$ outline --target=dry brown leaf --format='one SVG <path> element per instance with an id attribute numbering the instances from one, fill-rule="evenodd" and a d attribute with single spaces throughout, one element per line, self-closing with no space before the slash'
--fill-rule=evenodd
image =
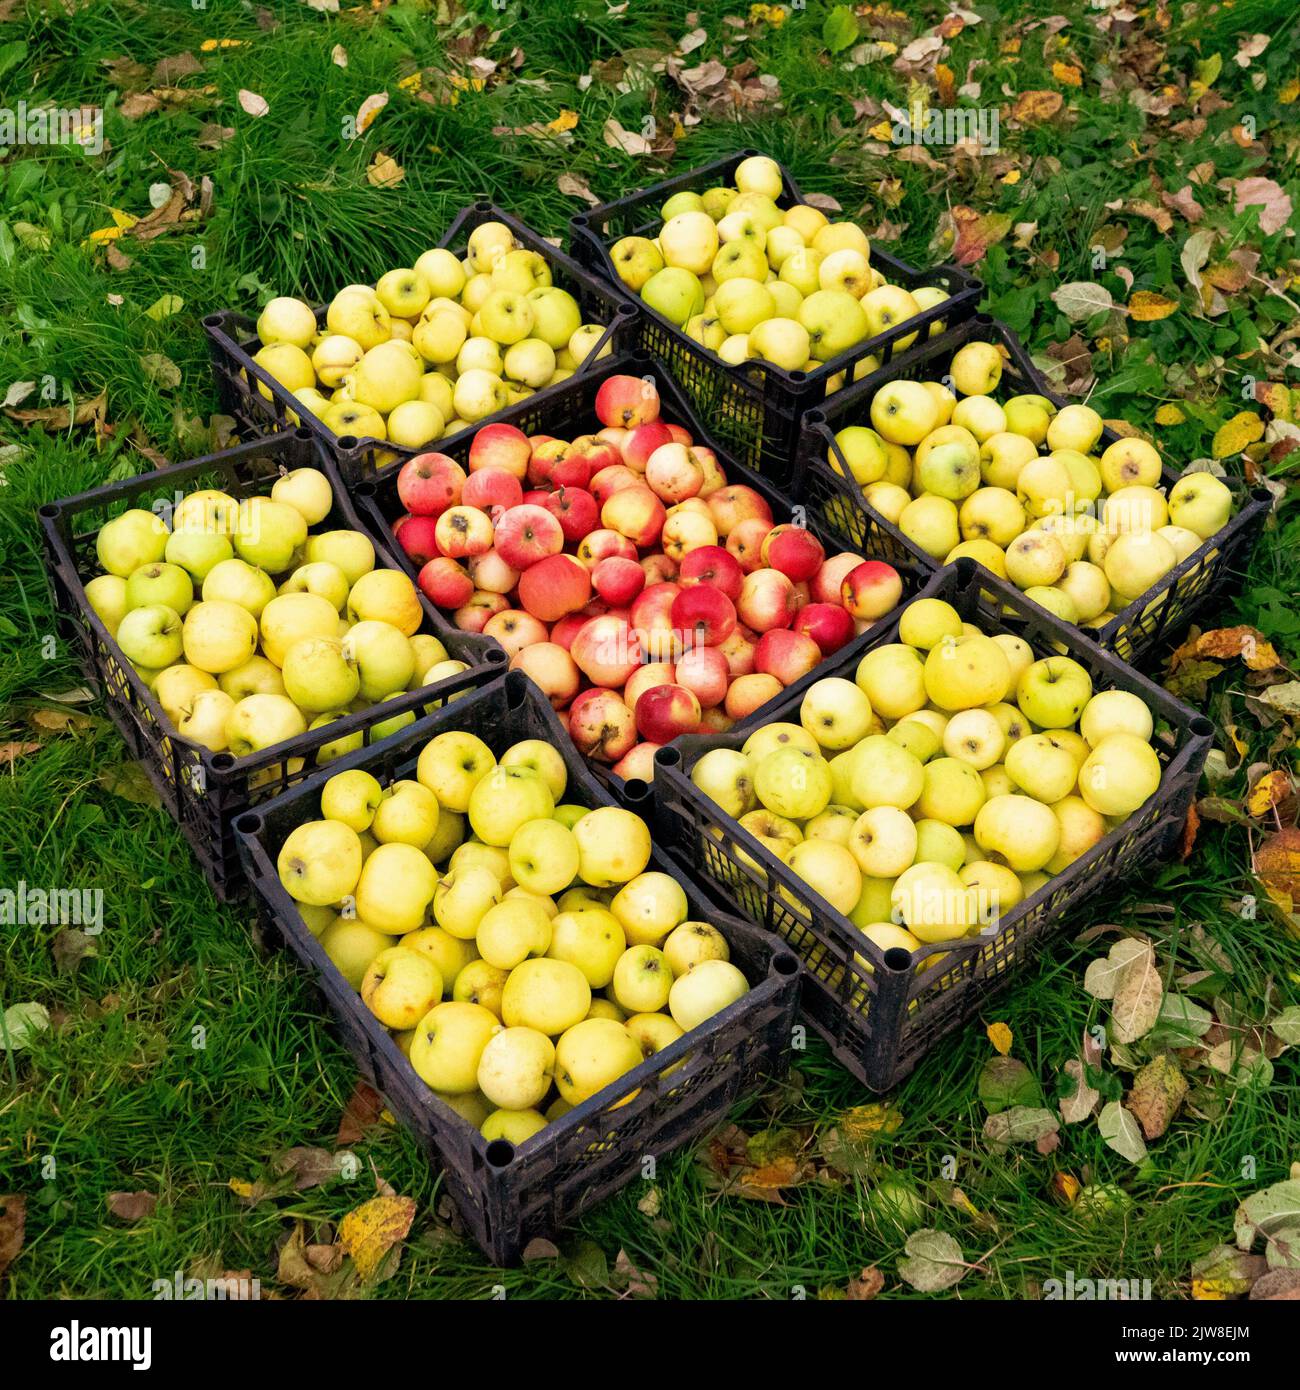
<path id="1" fill-rule="evenodd" d="M 247 114 L 255 118 L 260 118 L 269 113 L 269 105 L 261 95 L 246 89 L 240 89 L 237 98 L 240 107 Z"/>
<path id="2" fill-rule="evenodd" d="M 0 744 L 0 763 L 7 763 L 11 766 L 17 758 L 39 750 L 41 746 L 38 742 L 10 742 Z"/>
<path id="3" fill-rule="evenodd" d="M 1287 827 L 1268 837 L 1253 854 L 1253 869 L 1256 877 L 1264 887 L 1270 898 L 1284 913 L 1290 914 L 1300 909 L 1300 828 Z"/>
<path id="4" fill-rule="evenodd" d="M 846 1291 L 846 1296 L 849 1301 L 867 1301 L 873 1299 L 884 1287 L 884 1277 L 875 1265 L 863 1269 L 857 1277 L 849 1281 Z"/>
<path id="5" fill-rule="evenodd" d="M 0 1278 L 20 1253 L 24 1242 L 26 1198 L 20 1195 L 0 1196 Z"/>
<path id="6" fill-rule="evenodd" d="M 1011 112 L 1012 119 L 1024 123 L 1038 123 L 1046 121 L 1058 114 L 1064 104 L 1064 98 L 1059 92 L 1048 90 L 1036 90 L 1023 93 L 1017 98 Z"/>
<path id="7" fill-rule="evenodd" d="M 363 1137 L 366 1129 L 379 1122 L 383 1107 L 382 1098 L 376 1090 L 363 1080 L 358 1080 L 343 1112 L 336 1138 L 336 1145 L 346 1147 L 356 1143 Z"/>
<path id="8" fill-rule="evenodd" d="M 110 1192 L 106 1198 L 106 1204 L 110 1213 L 119 1219 L 128 1222 L 134 1222 L 147 1218 L 153 1214 L 157 1206 L 158 1199 L 156 1195 L 145 1191 L 134 1192 Z"/>
<path id="9" fill-rule="evenodd" d="M 1177 1063 L 1165 1053 L 1154 1058 L 1137 1072 L 1131 1089 L 1124 1102 L 1125 1106 L 1138 1119 L 1146 1139 L 1151 1140 L 1163 1135 L 1185 1099 L 1189 1088 L 1188 1083 Z"/>
<path id="10" fill-rule="evenodd" d="M 1196 660 L 1211 660 L 1226 661 L 1240 656 L 1249 669 L 1259 671 L 1273 670 L 1282 663 L 1274 647 L 1257 628 L 1246 626 L 1205 631 L 1183 643 L 1170 657 L 1170 668 L 1175 669 L 1185 662 Z"/>
<path id="11" fill-rule="evenodd" d="M 95 397 L 76 401 L 71 409 L 66 405 L 27 410 L 8 409 L 4 413 L 17 422 L 23 424 L 35 424 L 50 432 L 64 431 L 72 427 L 79 427 L 104 418 L 107 406 L 106 394 L 102 392 Z"/>

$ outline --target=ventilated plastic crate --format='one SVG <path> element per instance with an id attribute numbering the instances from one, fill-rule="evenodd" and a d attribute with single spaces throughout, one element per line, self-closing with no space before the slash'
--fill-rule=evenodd
<path id="1" fill-rule="evenodd" d="M 873 268 L 893 284 L 909 290 L 925 285 L 944 289 L 950 298 L 912 319 L 869 338 L 813 371 L 787 370 L 765 362 L 749 361 L 734 367 L 691 338 L 667 318 L 633 296 L 642 309 L 639 323 L 640 345 L 668 367 L 711 425 L 713 434 L 737 461 L 782 485 L 790 483 L 803 415 L 825 398 L 830 380 L 846 370 L 849 374 L 868 355 L 887 363 L 897 352 L 897 340 L 940 323 L 951 327 L 975 311 L 984 290 L 980 281 L 958 267 L 947 264 L 921 271 L 872 243 L 870 258 Z M 623 287 L 610 256 L 614 243 L 630 235 L 654 238 L 663 222 L 659 210 L 672 195 L 730 185 L 737 164 L 759 151 L 745 149 L 580 214 L 571 220 L 573 255 L 618 287 Z M 805 196 L 784 167 L 782 206 L 805 202 Z"/>
<path id="2" fill-rule="evenodd" d="M 732 958 L 752 984 L 746 995 L 520 1145 L 486 1139 L 432 1092 L 306 928 L 275 867 L 279 847 L 297 825 L 319 817 L 319 794 L 332 772 L 363 767 L 384 784 L 413 775 L 420 751 L 431 738 L 450 729 L 475 733 L 499 754 L 521 739 L 541 739 L 561 750 L 569 775 L 564 801 L 596 807 L 613 804 L 562 732 L 548 703 L 526 678 L 514 672 L 409 727 L 382 744 L 351 754 L 237 822 L 237 837 L 263 923 L 293 951 L 321 989 L 345 1046 L 442 1175 L 469 1232 L 490 1260 L 501 1265 L 516 1263 L 530 1239 L 551 1236 L 643 1173 L 647 1157 L 662 1163 L 671 1152 L 709 1132 L 768 1079 L 784 1072 L 797 1004 L 799 972 L 794 956 L 766 932 L 718 907 L 685 873 L 656 850 L 648 867 L 673 874 L 687 893 L 692 918 L 710 921 L 728 939 Z"/>
<path id="3" fill-rule="evenodd" d="M 175 736 L 161 706 L 109 633 L 86 597 L 84 584 L 99 571 L 95 555 L 95 538 L 105 522 L 130 507 L 172 509 L 182 496 L 203 487 L 216 487 L 238 498 L 268 493 L 282 471 L 324 463 L 307 430 L 300 429 L 134 477 L 41 507 L 39 512 L 60 639 L 69 643 L 90 680 L 100 686 L 108 712 L 158 792 L 164 806 L 186 834 L 202 868 L 220 899 L 230 898 L 244 889 L 231 829 L 233 818 L 259 801 L 311 775 L 321 747 L 359 732 L 368 742 L 372 725 L 404 713 L 423 714 L 447 698 L 497 675 L 504 669 L 504 652 L 490 639 L 457 631 L 421 596 L 424 619 L 421 630 L 438 636 L 453 658 L 469 663 L 470 670 L 245 757 L 213 752 Z M 336 483 L 334 509 L 314 530 L 364 529 Z M 393 568 L 386 551 L 376 548 L 376 564 Z"/>
<path id="4" fill-rule="evenodd" d="M 919 343 L 881 369 L 835 395 L 806 416 L 798 453 L 798 471 L 792 490 L 808 508 L 810 519 L 846 546 L 863 547 L 895 564 L 903 557 L 934 572 L 941 566 L 866 502 L 834 439 L 845 427 L 870 424 L 870 406 L 878 388 L 897 379 L 943 380 L 953 353 L 969 342 L 990 342 L 1007 353 L 996 398 L 1020 394 L 1044 395 L 1061 408 L 1067 400 L 1052 392 L 1019 340 L 1006 326 L 986 316 L 976 316 L 941 338 Z M 1195 616 L 1228 595 L 1245 569 L 1272 507 L 1268 492 L 1227 477 L 1234 499 L 1234 513 L 1225 527 L 1102 626 L 1087 632 L 1101 647 L 1145 667 L 1184 633 Z M 1161 485 L 1167 490 L 1180 478 L 1178 471 L 1165 466 Z M 1100 451 L 1121 437 L 1106 428 L 1097 447 Z"/>
<path id="5" fill-rule="evenodd" d="M 755 727 L 752 723 L 722 735 L 683 737 L 659 752 L 654 789 L 658 838 L 667 849 L 753 919 L 785 939 L 804 961 L 803 1011 L 843 1065 L 872 1089 L 883 1092 L 902 1080 L 944 1036 L 980 1012 L 995 992 L 1007 986 L 1031 957 L 1076 920 L 1078 907 L 1101 890 L 1141 878 L 1176 850 L 1214 730 L 1210 721 L 968 559 L 938 573 L 919 597 L 943 598 L 986 632 L 1013 631 L 1028 640 L 1039 658 L 1063 652 L 1089 670 L 1095 690 L 1120 689 L 1139 695 L 1167 733 L 1155 743 L 1163 765 L 1162 784 L 1146 803 L 1061 873 L 975 937 L 913 951 L 881 949 L 692 783 L 691 768 L 711 748 L 740 748 Z M 761 722 L 798 721 L 802 694 L 795 690 Z M 872 633 L 873 646 L 897 641 L 897 615 Z M 1015 619 L 998 623 L 985 612 L 989 592 Z M 833 673 L 852 680 L 857 660 L 843 662 Z"/>
<path id="6" fill-rule="evenodd" d="M 229 310 L 206 316 L 204 323 L 223 410 L 234 417 L 247 435 L 265 435 L 291 428 L 301 421 L 323 445 L 348 486 L 413 456 L 425 448 L 442 447 L 479 426 L 414 449 L 368 438 L 337 436 L 285 388 L 252 360 L 261 347 L 254 318 Z M 554 284 L 572 294 L 579 304 L 583 322 L 604 324 L 608 329 L 577 374 L 591 368 L 599 353 L 634 347 L 637 337 L 635 305 L 522 222 L 485 200 L 463 209 L 439 244 L 462 256 L 470 233 L 483 222 L 500 221 L 511 229 L 520 247 L 542 254 L 551 267 Z M 318 324 L 324 329 L 328 302 L 315 309 Z M 536 396 L 543 397 L 556 388 L 542 388 Z M 481 424 L 500 418 L 498 413 L 477 423 Z M 258 389 L 259 382 L 270 396 Z"/>

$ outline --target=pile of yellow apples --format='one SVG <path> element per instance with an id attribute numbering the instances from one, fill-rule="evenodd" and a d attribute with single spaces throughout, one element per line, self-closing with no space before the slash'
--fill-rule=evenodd
<path id="1" fill-rule="evenodd" d="M 321 790 L 321 816 L 292 830 L 277 854 L 278 876 L 328 956 L 396 1040 L 422 1081 L 486 1138 L 521 1143 L 747 993 L 749 986 L 721 933 L 708 922 L 690 919 L 687 895 L 671 875 L 650 869 L 651 835 L 645 821 L 627 809 L 566 804 L 567 772 L 562 755 L 543 739 L 516 742 L 497 759 L 485 741 L 466 731 L 447 731 L 432 738 L 420 751 L 414 777 L 384 786 L 361 768 L 336 773 Z"/>
<path id="2" fill-rule="evenodd" d="M 452 434 L 569 377 L 597 346 L 607 327 L 584 321 L 576 298 L 552 282 L 551 267 L 543 254 L 517 246 L 510 227 L 490 220 L 471 231 L 463 258 L 442 247 L 423 252 L 412 267 L 389 270 L 374 285 L 348 285 L 329 304 L 323 331 L 308 303 L 289 297 L 272 298 L 256 321 L 260 348 L 252 359 L 337 436 L 349 435 L 416 447 Z"/>
<path id="3" fill-rule="evenodd" d="M 888 283 L 870 264 L 870 242 L 855 223 L 831 220 L 808 203 L 781 208 L 783 181 L 779 164 L 765 156 L 751 156 L 737 165 L 732 186 L 674 193 L 661 208 L 662 225 L 655 237 L 627 236 L 614 243 L 609 255 L 619 279 L 648 305 L 684 331 L 686 335 L 731 365 L 758 359 L 787 370 L 814 371 L 837 356 L 948 299 L 944 289 L 927 285 L 911 291 Z M 853 380 L 880 366 L 871 355 L 855 365 Z M 844 372 L 828 382 L 828 391 L 844 385 Z M 914 333 L 898 340 L 898 349 L 912 344 Z"/>
<path id="4" fill-rule="evenodd" d="M 1030 646 L 1012 633 L 982 634 L 943 600 L 921 597 L 902 612 L 896 641 L 869 651 L 852 678 L 827 677 L 808 688 L 795 722 L 772 723 L 755 731 L 740 749 L 714 748 L 703 755 L 690 771 L 694 785 L 880 947 L 912 950 L 989 931 L 1011 909 L 1073 863 L 1146 802 L 1162 781 L 1150 709 L 1140 697 L 1117 689 L 1094 692 L 1089 671 L 1066 655 L 1036 659 Z M 737 885 L 749 882 L 734 868 Z"/>
<path id="5" fill-rule="evenodd" d="M 1139 437 L 1121 437 L 1096 454 L 1104 428 L 1102 417 L 1086 403 L 1058 407 L 1045 396 L 1028 394 L 995 400 L 1004 358 L 995 344 L 972 341 L 954 353 L 945 380 L 896 380 L 877 389 L 870 402 L 871 427 L 856 424 L 838 431 L 828 464 L 843 477 L 845 466 L 868 504 L 929 556 L 942 564 L 969 555 L 1067 623 L 1100 628 L 1195 552 L 1230 520 L 1234 498 L 1226 485 L 1207 471 L 1184 474 L 1166 493 L 1161 487 L 1162 463 L 1156 448 Z M 831 521 L 852 536 L 857 532 L 848 498 L 831 501 Z"/>
<path id="6" fill-rule="evenodd" d="M 335 501 L 329 479 L 317 469 L 301 468 L 282 474 L 268 494 L 238 499 L 217 489 L 197 490 L 183 497 L 168 518 L 161 513 L 133 507 L 104 524 L 95 539 L 101 573 L 85 583 L 86 597 L 121 651 L 153 692 L 179 737 L 209 750 L 243 757 L 465 670 L 436 636 L 419 631 L 425 616 L 414 586 L 404 572 L 376 567 L 374 546 L 363 533 L 349 529 L 310 531 L 330 514 Z M 326 744 L 319 756 L 324 762 L 362 744 L 360 733 Z M 382 737 L 414 719 L 409 711 L 376 725 L 373 737 Z"/>

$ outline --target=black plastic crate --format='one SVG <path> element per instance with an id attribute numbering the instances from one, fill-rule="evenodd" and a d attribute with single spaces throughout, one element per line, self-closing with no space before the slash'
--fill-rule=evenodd
<path id="1" fill-rule="evenodd" d="M 767 501 L 778 524 L 797 518 L 819 537 L 829 556 L 846 547 L 814 516 L 763 477 L 743 470 L 713 439 L 710 429 L 701 423 L 694 405 L 666 368 L 642 351 L 604 360 L 597 371 L 572 378 L 537 400 L 524 402 L 497 418 L 529 434 L 553 434 L 558 437 L 588 433 L 597 422 L 594 412 L 596 394 L 606 377 L 623 373 L 653 380 L 662 400 L 661 419 L 684 425 L 703 446 L 713 448 L 728 480 L 752 488 Z M 358 486 L 353 495 L 355 506 L 372 537 L 387 547 L 394 562 L 416 580 L 419 572 L 391 532 L 393 523 L 406 513 L 397 492 L 397 472 L 387 472 Z M 910 549 L 905 552 L 862 551 L 865 559 L 883 559 L 896 566 L 903 581 L 904 601 L 927 580 L 931 568 L 920 564 Z M 796 688 L 827 673 L 831 665 L 864 650 L 870 634 L 864 633 L 822 664 Z M 618 796 L 623 798 L 626 784 L 607 768 L 591 762 L 588 767 Z M 473 433 L 440 451 L 466 467 Z M 788 691 L 744 720 L 747 727 L 768 717 L 766 712 L 786 699 Z"/>
<path id="2" fill-rule="evenodd" d="M 946 289 L 948 300 L 883 333 L 867 339 L 812 372 L 786 370 L 769 363 L 752 361 L 732 367 L 623 287 L 609 255 L 616 241 L 631 235 L 655 237 L 661 224 L 659 209 L 674 193 L 703 190 L 730 182 L 737 164 L 761 151 L 744 149 L 575 216 L 571 221 L 573 254 L 640 305 L 640 345 L 668 367 L 690 394 L 702 416 L 713 422 L 713 432 L 738 462 L 782 485 L 790 484 L 803 414 L 826 398 L 829 379 L 853 369 L 868 354 L 888 363 L 895 354 L 898 340 L 918 331 L 923 337 L 940 321 L 950 328 L 974 312 L 984 290 L 981 282 L 960 268 L 949 264 L 920 271 L 872 243 L 869 262 L 890 282 L 909 290 L 925 285 Z M 806 202 L 806 197 L 783 166 L 783 204 Z"/>
<path id="3" fill-rule="evenodd" d="M 321 420 L 251 359 L 261 348 L 254 318 L 229 310 L 206 316 L 203 321 L 223 410 L 234 417 L 247 435 L 266 435 L 294 427 L 294 415 L 321 441 L 348 487 L 429 448 L 442 448 L 472 434 L 481 425 L 503 417 L 499 412 L 460 432 L 415 448 L 350 435 L 336 436 Z M 605 324 L 608 330 L 574 375 L 590 370 L 600 352 L 624 350 L 636 344 L 638 310 L 629 297 L 612 290 L 602 279 L 508 213 L 483 199 L 462 210 L 438 245 L 463 255 L 470 232 L 487 221 L 500 221 L 510 228 L 521 247 L 541 254 L 550 265 L 554 284 L 575 296 L 585 322 Z M 315 308 L 318 325 L 324 326 L 329 301 Z M 270 400 L 257 389 L 258 381 L 272 394 Z M 542 388 L 536 395 L 543 398 L 556 388 Z"/>
<path id="4" fill-rule="evenodd" d="M 135 758 L 141 762 L 169 813 L 180 824 L 218 897 L 226 900 L 245 890 L 232 832 L 233 819 L 254 804 L 310 776 L 322 746 L 358 732 L 369 742 L 372 725 L 407 712 L 423 715 L 452 696 L 500 675 L 505 655 L 492 639 L 457 631 L 420 595 L 425 618 L 420 630 L 438 636 L 452 658 L 467 662 L 469 670 L 245 757 L 213 752 L 175 737 L 162 707 L 121 651 L 86 598 L 84 583 L 97 572 L 94 538 L 106 520 L 131 507 L 174 506 L 180 496 L 201 487 L 217 487 L 238 498 L 268 493 L 282 471 L 308 466 L 324 469 L 320 450 L 304 428 L 154 471 L 46 505 L 39 512 L 60 639 L 70 644 L 88 678 L 102 690 L 107 710 Z M 365 529 L 336 482 L 334 509 L 315 529 Z M 376 565 L 394 568 L 386 551 L 376 546 Z"/>
<path id="5" fill-rule="evenodd" d="M 810 519 L 846 546 L 865 547 L 896 564 L 903 554 L 933 573 L 942 567 L 866 502 L 834 440 L 839 431 L 854 424 L 870 425 L 870 404 L 878 388 L 897 379 L 942 379 L 953 354 L 969 342 L 990 342 L 1007 354 L 996 397 L 1037 393 L 1061 407 L 1070 402 L 1052 391 L 1020 341 L 1003 323 L 979 314 L 940 338 L 917 344 L 885 367 L 833 396 L 805 417 L 793 490 L 808 508 Z M 1240 479 L 1224 478 L 1234 497 L 1234 513 L 1225 527 L 1101 627 L 1087 632 L 1102 648 L 1147 668 L 1209 603 L 1226 596 L 1245 569 L 1270 513 L 1272 500 L 1266 489 L 1252 489 Z M 1182 476 L 1166 464 L 1161 481 L 1166 491 Z M 1106 427 L 1097 448 L 1104 449 L 1121 437 Z M 843 472 L 837 472 L 828 461 L 834 456 Z"/>
<path id="6" fill-rule="evenodd" d="M 1012 631 L 1028 640 L 1039 657 L 1063 652 L 1089 670 L 1096 690 L 1118 688 L 1140 696 L 1169 733 L 1169 743 L 1155 743 L 1164 768 L 1161 786 L 1132 816 L 978 938 L 928 946 L 914 953 L 898 948 L 883 951 L 691 783 L 690 772 L 710 748 L 741 748 L 754 726 L 710 737 L 687 736 L 660 751 L 654 790 L 657 834 L 666 847 L 754 919 L 788 941 L 804 961 L 803 1011 L 843 1065 L 873 1090 L 885 1091 L 906 1077 L 943 1036 L 980 1012 L 993 994 L 1007 985 L 1029 957 L 1067 927 L 1084 901 L 1105 888 L 1140 877 L 1177 847 L 1213 734 L 1214 724 L 969 559 L 962 559 L 936 575 L 921 595 L 945 599 L 986 632 Z M 802 694 L 793 691 L 763 722 L 798 721 Z M 987 591 L 1019 619 L 1014 624 L 989 618 L 980 591 Z M 872 647 L 897 640 L 897 618 L 872 632 Z M 857 661 L 847 661 L 833 673 L 852 679 Z"/>
<path id="7" fill-rule="evenodd" d="M 516 741 L 540 738 L 560 749 L 569 773 L 565 801 L 595 807 L 612 804 L 563 734 L 549 705 L 528 679 L 513 672 L 376 746 L 350 754 L 236 823 L 237 838 L 262 920 L 298 957 L 325 995 L 346 1048 L 439 1169 L 472 1237 L 493 1263 L 515 1264 L 531 1239 L 549 1237 L 638 1176 L 648 1155 L 658 1160 L 716 1127 L 736 1105 L 786 1068 L 799 988 L 798 961 L 774 937 L 722 909 L 656 848 L 648 867 L 670 873 L 683 885 L 693 917 L 711 921 L 729 941 L 732 959 L 752 982 L 746 995 L 517 1147 L 504 1140 L 490 1141 L 434 1095 L 307 929 L 275 868 L 279 848 L 293 827 L 319 816 L 320 791 L 332 773 L 361 766 L 384 783 L 413 775 L 420 750 L 431 737 L 451 729 L 473 732 L 498 753 Z"/>

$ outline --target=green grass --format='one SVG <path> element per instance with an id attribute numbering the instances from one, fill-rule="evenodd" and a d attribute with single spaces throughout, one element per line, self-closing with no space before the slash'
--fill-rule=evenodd
<path id="1" fill-rule="evenodd" d="M 437 1185 L 413 1139 L 393 1128 L 359 1144 L 360 1176 L 247 1206 L 228 1184 L 270 1177 L 274 1156 L 293 1145 L 331 1146 L 356 1074 L 301 972 L 258 944 L 248 913 L 216 906 L 173 824 L 105 787 L 125 749 L 98 704 L 87 727 L 52 732 L 31 719 L 83 682 L 66 649 L 43 641 L 53 631 L 34 507 L 149 466 L 141 445 L 177 459 L 202 450 L 215 404 L 199 318 L 220 307 L 253 312 L 274 292 L 316 297 L 409 260 L 436 240 L 458 207 L 486 193 L 550 236 L 586 205 L 558 192 L 558 175 L 575 173 L 602 199 L 749 144 L 772 152 L 809 190 L 832 194 L 868 227 L 893 223 L 900 256 L 923 264 L 949 252 L 936 237 L 947 209 L 964 206 L 1038 226 L 1027 252 L 1006 235 L 977 263 L 989 300 L 1039 355 L 1077 330 L 1091 350 L 1102 412 L 1148 430 L 1177 461 L 1207 456 L 1216 426 L 1244 408 L 1243 382 L 1285 379 L 1295 343 L 1266 347 L 1293 318 L 1299 272 L 1292 237 L 1262 231 L 1219 184 L 1254 175 L 1276 180 L 1299 202 L 1293 105 L 1278 100 L 1300 65 L 1283 13 L 1266 3 L 1172 9 L 1167 32 L 1146 12 L 1120 43 L 1082 0 L 1027 9 L 1072 21 L 1054 38 L 994 13 L 952 40 L 948 65 L 1003 106 L 1002 156 L 965 161 L 936 148 L 934 169 L 881 152 L 853 101 L 905 103 L 908 81 L 885 60 L 851 70 L 827 57 L 821 4 L 737 31 L 725 20 L 747 10 L 709 0 L 694 10 L 707 38 L 682 64 L 749 59 L 780 81 L 783 108 L 703 113 L 665 163 L 626 157 L 601 139 L 608 118 L 636 131 L 649 113 L 670 133 L 684 96 L 661 72 L 618 84 L 578 78 L 635 49 L 665 54 L 688 29 L 687 7 L 649 0 L 612 15 L 602 0 L 550 0 L 459 14 L 409 2 L 329 17 L 285 0 L 258 13 L 233 0 L 210 0 L 206 11 L 112 0 L 57 7 L 29 0 L 0 25 L 0 70 L 7 99 L 106 106 L 106 153 L 21 148 L 0 164 L 0 385 L 35 379 L 50 405 L 106 393 L 105 426 L 47 432 L 0 417 L 0 741 L 41 745 L 0 765 L 1 882 L 103 888 L 107 912 L 96 955 L 71 974 L 56 971 L 48 927 L 4 928 L 0 1003 L 40 1000 L 58 1024 L 21 1054 L 0 1056 L 0 1192 L 28 1196 L 26 1246 L 7 1276 L 10 1296 L 143 1296 L 174 1271 L 247 1270 L 274 1289 L 278 1247 L 297 1222 L 333 1225 L 384 1181 L 420 1207 L 399 1271 L 376 1294 L 396 1297 L 581 1296 L 573 1263 L 492 1271 L 467 1242 L 446 1241 Z M 902 1123 L 864 1147 L 865 1180 L 823 1174 L 770 1204 L 717 1193 L 687 1152 L 659 1162 L 656 1216 L 639 1181 L 580 1223 L 611 1268 L 620 1249 L 671 1298 L 813 1297 L 878 1264 L 893 1295 L 914 1296 L 894 1275 L 904 1236 L 873 1215 L 869 1195 L 887 1169 L 907 1175 L 929 1205 L 924 1222 L 952 1233 L 975 1268 L 958 1288 L 963 1297 L 1026 1298 L 1051 1276 L 1150 1277 L 1159 1295 L 1186 1296 L 1191 1260 L 1230 1235 L 1235 1204 L 1299 1157 L 1295 1053 L 1280 1056 L 1271 1088 L 1226 1088 L 1213 1121 L 1183 1113 L 1136 1170 L 1104 1146 L 1094 1125 L 1069 1126 L 1056 1153 L 988 1150 L 976 1082 L 991 1045 L 977 1024 L 945 1040 L 891 1099 Z M 1138 922 L 1181 969 L 1198 969 L 1187 935 L 1197 923 L 1227 952 L 1234 972 L 1213 984 L 1248 1008 L 1297 998 L 1297 944 L 1272 918 L 1240 915 L 1261 822 L 1250 831 L 1206 824 L 1188 861 L 1073 920 L 985 1015 L 1012 1027 L 1013 1050 L 1047 1089 L 1099 1011 L 1081 988 L 1083 968 L 1109 941 L 1070 944 L 1088 921 Z M 1236 248 L 1260 253 L 1254 280 L 1212 317 L 1197 315 L 1178 256 L 1191 227 L 1176 212 L 1169 232 L 1110 204 L 1180 191 L 1203 162 L 1213 169 L 1193 182 L 1220 260 Z M 1212 620 L 1257 622 L 1293 667 L 1300 654 L 1298 513 L 1290 490 L 1237 600 Z M 796 1083 L 762 1098 L 741 1121 L 747 1130 L 786 1129 L 810 1156 L 842 1112 L 871 1099 L 815 1042 L 796 1057 Z M 114 272 L 84 240 L 118 208 L 142 216 L 168 168 L 213 181 L 212 216 L 143 244 L 121 240 L 131 267 Z M 220 103 L 125 119 L 105 64 L 127 56 L 147 71 L 182 52 L 204 63 L 181 87 L 215 86 Z M 1071 326 L 1049 298 L 1059 281 L 1099 278 L 1125 303 L 1118 266 L 1181 304 L 1172 318 L 1140 324 L 1119 313 Z M 420 103 L 395 85 L 408 72 L 447 69 L 481 20 L 500 35 L 482 51 L 500 64 L 488 87 L 447 104 Z M 1250 745 L 1221 794 L 1240 798 L 1251 762 L 1285 764 L 1286 748 L 1246 705 L 1243 672 L 1231 668 L 1213 684 L 1208 709 Z M 1124 1187 L 1128 1210 L 1088 1224 L 1052 1194 L 1054 1175 Z M 1002 91 L 1061 90 L 1071 114 L 1041 126 L 1011 127 Z M 1203 133 L 1175 133 L 1197 63 L 1223 55 Z M 1169 115 L 1149 115 L 1102 88 L 1141 69 L 1177 96 Z M 155 1192 L 157 1212 L 133 1225 L 108 1215 L 107 1193 Z M 553 119 L 565 107 L 581 117 L 567 142 L 492 134 Z M 392 100 L 363 138 L 345 141 L 342 124 L 373 91 Z M 942 17 L 929 3 L 880 32 L 902 47 Z M 1128 228 L 1121 256 L 1099 273 L 1090 249 L 1103 226 Z M 381 149 L 406 169 L 398 188 L 371 188 L 364 170 Z M 140 359 L 163 352 L 182 370 L 178 388 L 159 389 Z M 1272 42 L 1247 70 L 1233 62 L 1240 38 L 1262 31 Z M 253 120 L 235 102 L 240 88 L 262 94 L 271 114 Z M 180 313 L 156 321 L 143 312 L 167 293 L 185 301 Z M 197 147 L 207 121 L 236 130 L 218 149 Z M 1156 427 L 1155 410 L 1177 402 L 1184 422 Z M 1078 88 L 1052 76 L 1055 61 L 1080 69 Z M 981 1217 L 943 1199 L 951 1179 Z M 202 54 L 203 39 L 239 39 L 243 46 Z M 1294 466 L 1276 458 L 1263 467 L 1290 485 Z M 1256 143 L 1234 141 L 1231 128 L 1249 118 Z"/>

